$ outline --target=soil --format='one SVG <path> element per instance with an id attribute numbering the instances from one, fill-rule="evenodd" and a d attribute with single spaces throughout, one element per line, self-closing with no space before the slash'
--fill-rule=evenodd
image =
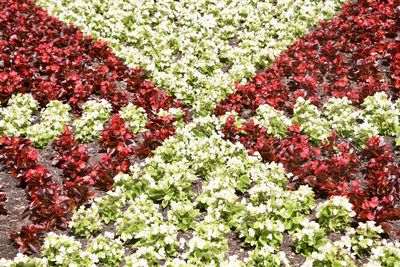
<path id="1" fill-rule="evenodd" d="M 243 260 L 244 258 L 248 257 L 248 254 L 249 248 L 244 247 L 242 246 L 243 242 L 240 240 L 239 236 L 236 232 L 230 231 L 226 236 L 226 237 L 228 240 L 228 245 L 229 249 L 226 256 L 228 257 L 231 256 L 235 255 L 237 256 L 239 260 Z"/>
<path id="2" fill-rule="evenodd" d="M 305 258 L 301 255 L 296 253 L 294 248 L 293 243 L 288 233 L 284 233 L 283 240 L 280 250 L 283 251 L 286 255 L 286 256 L 289 261 L 291 266 L 295 267 L 300 266 L 305 262 Z"/>
<path id="3" fill-rule="evenodd" d="M 19 231 L 23 225 L 31 223 L 27 217 L 24 218 L 24 211 L 29 203 L 26 198 L 24 189 L 18 187 L 18 182 L 14 179 L 8 174 L 1 170 L 0 175 L 0 182 L 7 197 L 7 201 L 3 204 L 7 210 L 8 214 L 6 215 L 0 215 L 0 257 L 3 257 L 7 259 L 13 258 L 18 253 L 18 249 L 14 247 L 9 239 L 11 233 L 14 232 Z"/>

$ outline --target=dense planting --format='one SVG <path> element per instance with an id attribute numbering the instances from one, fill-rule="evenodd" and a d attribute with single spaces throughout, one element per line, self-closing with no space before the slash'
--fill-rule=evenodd
<path id="1" fill-rule="evenodd" d="M 45 11 L 30 1 L 0 0 L 0 249 L 0 266 L 258 266 L 288 266 L 321 267 L 330 266 L 397 267 L 400 260 L 399 226 L 400 216 L 399 152 L 400 140 L 399 60 L 400 6 L 395 0 L 361 0 L 344 4 L 335 17 L 342 0 L 216 1 L 174 1 L 88 0 L 36 1 Z M 10 231 L 13 243 L 24 255 L 13 250 L 4 236 Z M 157 89 L 148 77 L 167 90 Z"/>
<path id="2" fill-rule="evenodd" d="M 342 2 L 341 0 L 307 1 L 303 0 L 277 1 L 221 1 L 195 0 L 175 1 L 171 0 L 155 1 L 120 0 L 94 1 L 76 1 L 38 0 L 37 3 L 62 20 L 76 25 L 84 32 L 98 38 L 107 40 L 119 56 L 129 65 L 139 65 L 150 71 L 150 75 L 157 85 L 166 88 L 168 92 L 194 107 L 198 113 L 205 114 L 212 110 L 216 103 L 231 92 L 235 81 L 244 81 L 254 75 L 257 70 L 267 67 L 279 53 L 299 37 L 307 33 L 308 29 L 320 20 L 331 17 Z"/>
<path id="3" fill-rule="evenodd" d="M 294 174 L 291 180 L 291 187 L 296 188 L 301 184 L 307 184 L 313 187 L 318 196 L 344 195 L 349 197 L 360 220 L 375 220 L 382 222 L 400 218 L 400 211 L 397 207 L 399 190 L 399 166 L 395 158 L 394 149 L 378 137 L 372 137 L 378 134 L 386 134 L 398 137 L 398 118 L 400 112 L 384 93 L 378 93 L 373 96 L 367 97 L 362 105 L 362 109 L 358 110 L 349 104 L 346 99 L 332 99 L 326 103 L 322 112 L 318 108 L 302 98 L 298 98 L 295 104 L 294 113 L 291 119 L 268 105 L 260 106 L 254 119 L 244 120 L 234 114 L 228 115 L 222 117 L 226 122 L 222 130 L 226 138 L 234 142 L 239 141 L 253 154 L 257 152 L 267 161 L 281 162 L 288 171 Z M 275 130 L 280 129 L 279 132 L 269 132 L 270 127 Z M 385 116 L 389 118 L 386 123 L 382 120 Z M 389 115 L 383 110 L 382 106 L 388 110 Z M 348 115 L 341 120 L 343 114 Z M 352 109 L 352 113 L 347 112 Z"/>
<path id="4" fill-rule="evenodd" d="M 341 13 L 330 21 L 322 23 L 321 27 L 299 39 L 278 57 L 276 58 L 273 66 L 253 77 L 251 82 L 236 86 L 236 92 L 223 101 L 216 109 L 217 114 L 222 114 L 228 111 L 245 112 L 243 111 L 254 112 L 261 104 L 267 104 L 280 110 L 291 111 L 297 98 L 301 96 L 310 100 L 314 104 L 323 104 L 326 97 L 334 96 L 340 98 L 345 96 L 355 104 L 361 103 L 368 96 L 380 91 L 385 91 L 397 100 L 400 86 L 400 46 L 398 39 L 399 26 L 398 21 L 399 16 L 398 1 L 384 0 L 375 1 L 361 0 L 354 3 L 348 3 L 343 6 Z"/>
<path id="5" fill-rule="evenodd" d="M 351 229 L 352 218 L 355 214 L 347 197 L 336 197 L 316 205 L 313 191 L 307 185 L 290 192 L 287 187 L 291 175 L 285 173 L 283 166 L 275 163 L 263 164 L 260 157 L 250 156 L 242 145 L 225 141 L 219 130 L 222 125 L 215 117 L 198 119 L 179 130 L 175 138 L 171 138 L 154 151 L 154 156 L 146 160 L 145 166 L 135 165 L 131 174 L 116 175 L 113 190 L 100 198 L 96 198 L 90 207 L 80 209 L 74 216 L 70 225 L 77 236 L 86 237 L 97 236 L 86 248 L 71 237 L 51 234 L 46 238 L 41 259 L 18 259 L 22 261 L 52 262 L 58 265 L 78 264 L 84 267 L 99 263 L 109 266 L 122 262 L 127 266 L 163 265 L 170 266 L 202 266 L 206 265 L 263 266 L 288 265 L 289 261 L 281 250 L 284 234 L 293 237 L 296 250 L 307 257 L 304 266 L 330 266 L 336 262 L 345 261 L 355 267 L 358 258 L 362 258 L 379 249 L 399 259 L 400 248 L 381 240 L 382 228 L 376 226 L 374 222 L 360 223 L 357 229 Z M 238 235 L 242 254 L 236 255 L 228 243 L 228 235 Z M 340 241 L 333 241 L 328 238 L 330 232 L 344 233 Z M 115 236 L 103 231 L 108 224 L 116 228 Z M 130 246 L 137 249 L 129 257 L 122 257 Z M 374 256 L 368 264 L 375 262 L 384 263 L 384 259 Z M 314 209 L 317 215 L 315 221 L 309 218 Z M 198 191 L 191 186 L 194 182 L 201 185 Z M 59 250 L 63 246 L 69 250 Z"/>
<path id="6" fill-rule="evenodd" d="M 0 62 L 0 102 L 4 103 L 0 111 L 0 132 L 3 136 L 0 142 L 1 162 L 11 176 L 17 179 L 25 190 L 30 206 L 26 209 L 31 225 L 23 226 L 21 231 L 12 233 L 11 237 L 20 248 L 21 252 L 38 252 L 43 235 L 47 230 L 65 229 L 73 210 L 93 197 L 93 187 L 103 190 L 111 188 L 113 176 L 120 172 L 127 172 L 131 163 L 129 157 L 146 157 L 167 137 L 174 134 L 175 128 L 174 123 L 182 122 L 188 117 L 180 102 L 176 102 L 163 91 L 154 87 L 152 83 L 145 80 L 144 70 L 138 69 L 130 69 L 121 63 L 105 44 L 86 37 L 76 28 L 68 26 L 49 16 L 43 10 L 36 8 L 32 2 L 0 0 L 0 45 L 1 49 Z M 52 142 L 54 151 L 51 165 L 62 170 L 62 177 L 54 176 L 51 170 L 40 163 L 43 159 L 35 148 L 49 147 Z M 78 142 L 92 142 L 99 140 L 106 153 L 96 161 L 91 162 L 86 147 Z M 118 116 L 118 111 L 124 116 L 131 128 L 141 127 L 134 131 L 135 135 L 121 136 L 119 140 L 108 143 L 105 138 L 114 139 L 125 126 L 125 121 L 115 124 L 114 116 Z M 147 141 L 134 146 L 129 146 L 128 141 L 135 143 L 143 139 Z M 134 110 L 140 111 L 145 120 L 135 115 Z M 1 204 L 1 214 L 6 213 L 6 208 Z M 1 194 L 1 202 L 7 199 L 6 194 Z"/>
<path id="7" fill-rule="evenodd" d="M 255 76 L 252 82 L 238 86 L 236 93 L 231 95 L 216 108 L 216 113 L 227 117 L 224 133 L 229 140 L 242 142 L 251 153 L 259 152 L 266 161 L 275 161 L 283 163 L 286 169 L 294 174 L 292 186 L 303 184 L 311 184 L 318 196 L 344 195 L 349 197 L 360 220 L 375 220 L 382 222 L 400 218 L 398 203 L 400 189 L 398 167 L 392 141 L 375 137 L 379 135 L 398 138 L 400 134 L 398 101 L 399 65 L 398 59 L 400 46 L 396 39 L 399 29 L 398 22 L 399 12 L 395 1 L 361 1 L 351 4 L 345 4 L 341 13 L 331 21 L 322 24 L 320 28 L 300 39 L 276 59 L 274 66 Z"/>
<path id="8" fill-rule="evenodd" d="M 173 127 L 168 122 L 157 116 L 159 111 L 182 107 L 181 103 L 174 100 L 163 91 L 157 88 L 150 82 L 145 80 L 145 73 L 141 68 L 131 69 L 122 64 L 105 43 L 92 41 L 90 37 L 85 37 L 76 27 L 68 26 L 49 16 L 43 10 L 36 8 L 32 2 L 8 0 L 1 0 L 0 5 L 1 9 L 0 32 L 1 65 L 0 78 L 0 102 L 6 104 L 13 94 L 30 92 L 39 105 L 43 107 L 51 100 L 59 100 L 71 106 L 73 113 L 82 113 L 83 104 L 95 96 L 102 98 L 111 104 L 113 110 L 117 111 L 130 103 L 144 109 L 152 123 L 148 128 L 150 132 L 146 134 L 147 140 L 145 151 L 141 153 L 149 155 L 149 150 L 160 144 L 166 134 L 165 127 Z M 26 112 L 22 114 L 12 114 L 12 111 L 3 110 L 1 114 L 5 114 L 6 134 L 24 134 L 24 125 L 29 123 L 30 114 Z M 44 121 L 41 126 L 37 126 L 32 129 L 30 134 L 36 136 L 41 133 L 42 138 L 50 139 L 42 135 L 55 135 L 51 133 L 44 133 L 44 129 L 49 125 Z M 86 133 L 79 133 L 77 138 L 85 141 L 94 139 Z M 77 127 L 93 120 L 84 115 L 77 123 Z M 10 124 L 19 123 L 17 132 L 13 132 Z M 99 134 L 98 125 L 92 124 L 96 128 L 92 134 Z M 38 107 L 32 107 L 31 113 Z M 40 143 L 44 140 L 38 140 L 34 142 Z"/>

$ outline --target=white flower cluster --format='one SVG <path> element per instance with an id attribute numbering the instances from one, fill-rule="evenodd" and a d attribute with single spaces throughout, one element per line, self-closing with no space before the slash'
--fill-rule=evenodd
<path id="1" fill-rule="evenodd" d="M 302 35 L 306 34 L 313 25 L 334 15 L 343 0 L 321 0 L 317 1 L 303 0 L 258 1 L 250 0 L 224 0 L 220 1 L 198 0 L 186 0 L 182 1 L 166 0 L 159 1 L 151 0 L 107 0 L 103 1 L 93 0 L 60 1 L 56 0 L 36 0 L 38 4 L 44 7 L 51 14 L 68 23 L 73 23 L 85 33 L 94 37 L 104 39 L 109 43 L 119 57 L 123 58 L 128 65 L 133 66 L 139 65 L 151 71 L 152 80 L 159 86 L 165 88 L 180 99 L 195 107 L 197 112 L 204 113 L 211 110 L 222 98 L 232 91 L 233 83 L 253 76 L 258 68 L 265 69 L 280 52 Z"/>
<path id="2" fill-rule="evenodd" d="M 128 267 L 144 267 L 155 266 L 159 266 L 159 263 L 161 259 L 162 261 L 162 257 L 153 247 L 149 246 L 151 247 L 141 247 L 137 249 L 137 251 L 131 255 L 125 258 L 125 266 Z"/>
<path id="3" fill-rule="evenodd" d="M 124 213 L 122 217 L 117 219 L 116 223 L 117 229 L 117 233 L 121 238 L 122 241 L 125 242 L 133 239 L 149 225 L 153 224 L 156 225 L 161 223 L 163 219 L 161 214 L 159 212 L 159 206 L 156 204 L 145 195 L 142 195 L 130 202 L 128 209 Z"/>
<path id="4" fill-rule="evenodd" d="M 318 205 L 317 210 L 316 216 L 321 226 L 325 229 L 336 232 L 343 230 L 349 226 L 352 220 L 352 218 L 356 215 L 352 208 L 352 204 L 349 202 L 348 198 L 341 196 L 335 196 L 330 199 L 323 202 Z"/>
<path id="5" fill-rule="evenodd" d="M 44 243 L 42 247 L 41 255 L 48 261 L 49 266 L 59 266 L 82 267 L 94 267 L 98 261 L 98 259 L 96 255 L 81 249 L 82 245 L 72 237 L 64 235 L 57 235 L 53 233 L 49 233 L 45 239 Z"/>
<path id="6" fill-rule="evenodd" d="M 257 110 L 257 114 L 252 119 L 258 124 L 267 129 L 267 134 L 279 138 L 285 138 L 288 127 L 293 124 L 299 123 L 301 128 L 304 132 L 314 142 L 318 143 L 325 140 L 329 137 L 331 130 L 335 130 L 341 137 L 348 138 L 353 141 L 355 145 L 361 147 L 365 146 L 368 139 L 373 136 L 383 135 L 390 136 L 398 136 L 398 145 L 400 145 L 400 125 L 399 121 L 400 113 L 400 101 L 391 102 L 389 98 L 385 92 L 379 92 L 374 95 L 367 97 L 361 106 L 362 108 L 358 109 L 346 98 L 337 98 L 333 97 L 328 99 L 321 110 L 307 100 L 301 97 L 297 98 L 294 109 L 294 113 L 291 119 L 282 112 L 266 104 L 260 106 Z M 236 126 L 240 126 L 245 121 L 239 117 L 236 112 L 230 112 L 221 117 L 222 122 L 226 121 L 227 116 L 234 115 L 236 119 Z"/>
<path id="7" fill-rule="evenodd" d="M 169 257 L 177 256 L 177 246 L 178 248 L 177 233 L 178 229 L 172 224 L 159 221 L 154 221 L 150 220 L 146 220 L 146 224 L 142 229 L 138 230 L 138 232 L 134 237 L 135 240 L 139 240 L 133 246 L 137 248 L 146 247 L 153 247 L 162 258 L 165 259 Z"/>
<path id="8" fill-rule="evenodd" d="M 303 228 L 297 230 L 292 236 L 295 247 L 297 253 L 301 253 L 304 255 L 309 255 L 313 252 L 318 250 L 321 247 L 326 244 L 328 240 L 325 236 L 325 231 L 320 226 L 317 222 L 311 221 L 309 219 L 305 219 L 301 224 Z"/>
<path id="9" fill-rule="evenodd" d="M 359 223 L 356 229 L 351 228 L 346 234 L 350 239 L 352 249 L 356 255 L 361 257 L 365 255 L 369 256 L 371 250 L 375 248 L 381 244 L 381 239 L 380 234 L 384 232 L 380 225 L 378 227 L 374 221 L 368 221 L 365 223 Z"/>
<path id="10" fill-rule="evenodd" d="M 167 214 L 168 220 L 170 222 L 177 226 L 178 229 L 185 231 L 190 228 L 194 229 L 193 228 L 195 224 L 195 219 L 200 215 L 200 211 L 199 210 L 194 208 L 193 203 L 189 201 L 185 201 L 179 202 L 172 201 L 170 204 L 170 209 Z"/>
<path id="11" fill-rule="evenodd" d="M 103 124 L 109 119 L 112 107 L 106 100 L 102 99 L 98 101 L 94 100 L 90 100 L 86 102 L 83 106 L 83 112 L 81 117 L 73 122 L 75 136 L 77 140 L 84 142 L 89 142 L 95 140 L 100 135 L 103 128 Z"/>
<path id="12" fill-rule="evenodd" d="M 264 246 L 257 248 L 249 253 L 249 257 L 245 258 L 244 262 L 249 266 L 266 266 L 273 267 L 290 266 L 289 261 L 286 257 L 286 254 L 283 252 L 277 252 L 271 247 L 267 245 L 264 245 Z"/>
<path id="13" fill-rule="evenodd" d="M 129 125 L 131 131 L 135 134 L 139 132 L 143 132 L 146 131 L 145 126 L 148 120 L 147 121 L 147 116 L 146 112 L 142 107 L 138 107 L 134 105 L 130 102 L 129 104 L 121 109 L 119 113 L 122 119 L 124 119 Z"/>
<path id="14" fill-rule="evenodd" d="M 40 122 L 30 126 L 27 129 L 26 135 L 32 142 L 34 146 L 39 147 L 43 147 L 47 145 L 49 141 L 53 140 L 59 136 L 62 132 L 65 126 L 70 122 L 72 118 L 69 112 L 71 109 L 69 105 L 61 102 L 57 100 L 53 100 L 48 103 L 45 108 L 40 114 Z"/>
<path id="15" fill-rule="evenodd" d="M 194 233 L 192 238 L 188 241 L 186 245 L 187 249 L 182 255 L 182 259 L 187 259 L 187 262 L 192 264 L 199 265 L 203 264 L 211 265 L 215 265 L 223 260 L 224 256 L 228 249 L 228 239 L 224 235 L 229 232 L 229 228 L 222 223 L 216 220 L 211 216 L 207 215 L 204 220 L 196 225 Z"/>
<path id="16" fill-rule="evenodd" d="M 99 209 L 93 204 L 91 209 L 85 209 L 82 205 L 73 215 L 71 221 L 69 225 L 74 231 L 75 235 L 79 236 L 88 237 L 92 236 L 95 233 L 102 229 L 103 225 L 100 219 L 99 213 Z"/>
<path id="17" fill-rule="evenodd" d="M 253 119 L 255 123 L 267 128 L 267 133 L 273 136 L 278 138 L 282 138 L 286 136 L 287 129 L 292 124 L 290 119 L 285 116 L 283 111 L 279 111 L 275 109 L 267 104 L 263 104 L 257 108 L 257 115 Z"/>
<path id="18" fill-rule="evenodd" d="M 367 140 L 371 137 L 379 135 L 379 129 L 376 125 L 372 124 L 367 120 L 363 120 L 362 124 L 356 121 L 364 119 L 360 113 L 360 110 L 357 110 L 346 97 L 342 98 L 336 98 L 332 97 L 324 105 L 324 109 L 323 113 L 327 118 L 331 128 L 335 130 L 340 136 L 353 139 L 356 144 L 361 147 L 365 145 Z M 364 102 L 364 108 L 366 105 Z"/>
<path id="19" fill-rule="evenodd" d="M 339 242 L 331 243 L 333 242 L 327 242 L 324 246 L 320 247 L 318 251 L 312 252 L 311 257 L 310 255 L 302 266 L 303 267 L 307 267 L 328 266 L 339 266 L 356 267 L 353 256 L 349 255 L 349 251 Z"/>
<path id="20" fill-rule="evenodd" d="M 317 143 L 328 138 L 330 134 L 330 129 L 328 121 L 324 118 L 323 118 L 321 113 L 316 106 L 312 105 L 309 100 L 306 100 L 300 96 L 296 101 L 294 108 L 294 114 L 292 118 L 293 124 L 299 123 L 303 131 L 309 136 L 311 140 Z"/>
<path id="21" fill-rule="evenodd" d="M 363 120 L 378 128 L 380 134 L 389 136 L 393 136 L 400 133 L 400 125 L 399 121 L 400 111 L 398 108 L 400 107 L 400 101 L 397 101 L 396 104 L 391 102 L 388 96 L 385 92 L 378 92 L 371 96 L 366 97 L 361 105 L 363 109 L 361 113 Z"/>
<path id="22" fill-rule="evenodd" d="M 122 242 L 118 239 L 114 239 L 114 234 L 106 231 L 104 235 L 100 235 L 94 239 L 88 244 L 87 251 L 97 256 L 99 263 L 103 266 L 112 267 L 120 265 L 118 264 L 123 261 L 125 256 L 125 253 Z"/>
<path id="23" fill-rule="evenodd" d="M 13 135 L 13 136 L 24 135 L 26 134 L 27 129 L 31 124 L 33 120 L 32 115 L 38 111 L 39 106 L 37 101 L 33 98 L 31 94 L 19 94 L 15 94 L 9 99 L 7 107 L 3 108 L 0 108 L 0 134 Z"/>
<path id="24" fill-rule="evenodd" d="M 11 260 L 6 260 L 5 258 L 1 258 L 0 261 L 0 266 L 5 267 L 14 267 L 27 266 L 44 267 L 48 266 L 48 262 L 46 258 L 33 258 L 25 255 L 21 253 L 19 253 Z"/>
<path id="25" fill-rule="evenodd" d="M 380 267 L 391 266 L 396 267 L 399 265 L 400 261 L 400 243 L 395 243 L 388 242 L 384 240 L 384 242 L 382 242 L 382 245 L 372 249 L 371 256 L 369 262 L 364 266 L 367 267 Z"/>

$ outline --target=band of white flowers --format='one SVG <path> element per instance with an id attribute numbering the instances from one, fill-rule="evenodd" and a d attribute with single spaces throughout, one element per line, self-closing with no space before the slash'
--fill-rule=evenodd
<path id="1" fill-rule="evenodd" d="M 348 266 L 356 266 L 355 255 L 371 256 L 366 266 L 389 266 L 383 264 L 400 256 L 400 246 L 381 239 L 382 229 L 373 222 L 360 223 L 357 229 L 349 227 L 355 214 L 346 197 L 334 197 L 316 205 L 312 189 L 304 185 L 295 191 L 286 190 L 290 174 L 286 173 L 281 165 L 274 163 L 264 164 L 258 156 L 249 156 L 246 150 L 240 143 L 236 144 L 224 140 L 220 131 L 223 120 L 212 117 L 203 117 L 178 130 L 176 137 L 169 139 L 156 149 L 152 157 L 132 168 L 132 175 L 120 174 L 116 176 L 114 188 L 103 197 L 96 198 L 89 208 L 81 208 L 76 212 L 70 225 L 77 236 L 90 237 L 102 231 L 108 223 L 115 223 L 115 232 L 100 234 L 84 247 L 72 237 L 50 234 L 46 239 L 40 260 L 18 256 L 14 261 L 3 261 L 4 266 L 14 266 L 18 262 L 33 262 L 38 266 L 54 265 L 63 266 L 94 266 L 99 263 L 105 266 L 114 266 L 125 260 L 125 266 L 160 266 L 162 261 L 165 266 L 289 266 L 289 262 L 281 248 L 284 234 L 289 234 L 293 241 L 296 251 L 307 257 L 303 266 L 330 266 L 338 262 Z M 242 259 L 235 255 L 229 256 L 228 234 L 237 234 L 241 239 L 241 246 L 247 248 Z M 327 232 L 341 233 L 341 240 L 330 241 Z M 123 257 L 127 245 L 136 249 L 131 256 Z M 200 186 L 198 190 L 192 189 L 195 182 Z M 310 216 L 315 209 L 315 220 Z"/>
<path id="2" fill-rule="evenodd" d="M 106 40 L 116 53 L 120 57 L 130 66 L 141 66 L 150 71 L 151 80 L 158 86 L 164 88 L 170 93 L 194 107 L 198 114 L 207 114 L 223 97 L 232 92 L 235 81 L 245 81 L 253 76 L 258 69 L 265 69 L 282 50 L 306 33 L 321 20 L 325 20 L 333 16 L 344 0 L 287 0 L 269 1 L 237 0 L 231 1 L 187 0 L 183 1 L 165 0 L 160 1 L 148 0 L 76 0 L 36 0 L 37 4 L 45 8 L 48 12 L 61 20 L 78 26 L 85 34 Z"/>

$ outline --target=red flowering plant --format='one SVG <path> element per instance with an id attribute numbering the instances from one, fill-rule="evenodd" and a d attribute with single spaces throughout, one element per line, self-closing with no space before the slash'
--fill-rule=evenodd
<path id="1" fill-rule="evenodd" d="M 111 119 L 108 126 L 104 128 L 99 143 L 102 148 L 102 152 L 106 152 L 99 161 L 95 163 L 88 176 L 94 181 L 96 187 L 103 190 L 111 190 L 113 183 L 113 177 L 120 172 L 127 173 L 131 164 L 129 157 L 133 155 L 133 151 L 131 147 L 128 146 L 129 142 L 134 136 L 129 129 L 127 123 L 121 118 L 119 114 L 115 114 Z"/>
<path id="2" fill-rule="evenodd" d="M 320 27 L 297 41 L 277 58 L 274 65 L 254 77 L 248 84 L 236 84 L 236 92 L 230 95 L 216 107 L 215 112 L 219 116 L 229 112 L 236 112 L 241 120 L 254 115 L 260 106 L 266 104 L 278 110 L 283 110 L 286 116 L 292 116 L 296 101 L 300 96 L 318 107 L 330 97 L 346 97 L 355 105 L 359 105 L 366 97 L 383 90 L 394 99 L 399 98 L 399 58 L 400 44 L 398 40 L 400 10 L 394 0 L 363 0 L 353 3 L 348 3 L 343 6 L 341 13 L 328 22 L 321 22 Z M 398 161 L 394 159 L 394 150 L 383 143 L 376 137 L 369 139 L 367 146 L 361 150 L 348 140 L 340 139 L 334 131 L 329 138 L 318 143 L 311 142 L 308 136 L 301 131 L 298 124 L 289 127 L 284 138 L 278 139 L 267 134 L 268 129 L 249 120 L 240 126 L 235 126 L 235 117 L 229 116 L 222 131 L 226 138 L 235 142 L 241 141 L 252 155 L 257 150 L 265 161 L 276 161 L 282 163 L 288 172 L 294 173 L 289 186 L 294 189 L 301 184 L 309 184 L 320 198 L 335 195 L 345 195 L 351 200 L 359 220 L 376 220 L 389 229 L 387 221 L 400 218 L 400 210 L 397 206 L 399 198 L 399 182 Z M 324 128 L 324 122 L 319 120 L 320 125 Z"/>
<path id="3" fill-rule="evenodd" d="M 16 233 L 12 233 L 11 237 L 20 247 L 20 252 L 27 253 L 38 250 L 39 238 L 43 237 L 44 231 L 55 229 L 65 229 L 72 210 L 76 207 L 76 203 L 65 194 L 62 188 L 59 184 L 52 182 L 52 177 L 48 170 L 43 166 L 39 164 L 39 154 L 29 140 L 19 137 L 12 137 L 2 136 L 0 139 L 0 163 L 8 170 L 12 177 L 18 179 L 24 188 L 30 203 L 25 211 L 33 223 L 31 226 L 27 226 L 20 232 Z"/>
<path id="4" fill-rule="evenodd" d="M 256 75 L 250 83 L 236 86 L 236 92 L 230 95 L 217 106 L 215 112 L 220 115 L 228 111 L 235 111 L 239 113 L 245 110 L 254 110 L 262 104 L 267 104 L 277 109 L 285 110 L 290 112 L 297 97 L 302 96 L 311 100 L 313 104 L 319 104 L 326 97 L 330 96 L 341 97 L 345 96 L 356 104 L 360 103 L 366 97 L 378 91 L 385 91 L 398 98 L 399 94 L 400 74 L 400 44 L 397 39 L 399 10 L 395 0 L 380 0 L 374 1 L 362 0 L 355 3 L 348 3 L 344 5 L 340 14 L 328 22 L 322 22 L 319 28 L 295 42 L 275 60 L 275 64 L 266 70 Z"/>
<path id="5" fill-rule="evenodd" d="M 129 172 L 130 156 L 146 157 L 165 139 L 175 133 L 174 118 L 159 118 L 158 111 L 173 108 L 181 108 L 187 120 L 187 108 L 147 80 L 146 72 L 140 68 L 128 68 L 118 59 L 105 42 L 92 40 L 75 27 L 65 24 L 50 16 L 31 1 L 15 0 L 0 0 L 0 103 L 6 104 L 12 95 L 18 93 L 31 93 L 43 108 L 51 100 L 59 100 L 70 105 L 75 116 L 79 117 L 84 103 L 91 98 L 102 98 L 108 101 L 116 112 L 131 103 L 145 110 L 148 122 L 145 133 L 140 133 L 137 137 L 137 151 L 132 145 L 132 138 L 136 138 L 126 127 L 122 119 L 115 115 L 102 133 L 100 144 L 105 153 L 97 162 L 90 164 L 87 146 L 76 142 L 72 130 L 67 127 L 58 139 L 53 142 L 54 155 L 51 163 L 62 170 L 63 180 L 56 184 L 51 174 L 43 165 L 39 164 L 39 152 L 32 145 L 30 141 L 22 137 L 9 137 L 3 136 L 0 140 L 0 162 L 11 175 L 18 180 L 25 191 L 30 204 L 26 212 L 33 224 L 24 226 L 20 232 L 12 234 L 12 238 L 20 247 L 20 252 L 31 252 L 39 249 L 41 239 L 46 231 L 56 229 L 65 229 L 73 210 L 93 197 L 93 187 L 104 190 L 109 190 L 113 183 L 112 178 L 119 172 Z M 0 194 L 0 203 L 4 202 L 5 196 Z M 0 204 L 0 211 L 5 214 L 5 208 Z"/>
<path id="6" fill-rule="evenodd" d="M 69 197 L 78 205 L 87 202 L 95 194 L 89 188 L 95 183 L 88 176 L 90 170 L 89 159 L 90 158 L 86 151 L 87 151 L 87 146 L 78 143 L 75 139 L 70 128 L 65 127 L 62 135 L 57 140 L 52 143 L 56 154 L 53 158 L 52 163 L 55 166 L 63 170 L 63 183 L 64 189 Z"/>

